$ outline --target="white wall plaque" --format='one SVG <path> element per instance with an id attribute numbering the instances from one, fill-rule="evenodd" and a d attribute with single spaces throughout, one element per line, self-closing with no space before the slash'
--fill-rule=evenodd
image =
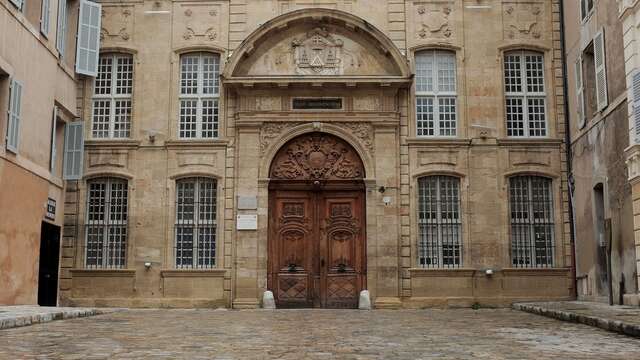
<path id="1" fill-rule="evenodd" d="M 257 215 L 237 215 L 237 230 L 257 230 Z"/>
<path id="2" fill-rule="evenodd" d="M 240 195 L 237 197 L 238 201 L 237 200 L 238 205 L 237 206 L 238 210 L 253 210 L 257 209 L 257 197 L 255 196 L 242 196 Z"/>

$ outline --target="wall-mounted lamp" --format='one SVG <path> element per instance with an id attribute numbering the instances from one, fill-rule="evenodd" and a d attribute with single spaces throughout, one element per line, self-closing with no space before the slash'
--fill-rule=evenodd
<path id="1" fill-rule="evenodd" d="M 378 190 L 378 192 L 382 194 L 382 192 L 383 194 L 386 190 L 385 186 L 380 186 Z"/>
<path id="2" fill-rule="evenodd" d="M 488 277 L 491 277 L 492 276 L 494 272 L 493 269 L 486 269 L 485 271 L 485 275 Z"/>
<path id="3" fill-rule="evenodd" d="M 152 263 L 150 262 L 145 262 L 144 265 L 146 270 L 149 270 L 151 267 Z"/>

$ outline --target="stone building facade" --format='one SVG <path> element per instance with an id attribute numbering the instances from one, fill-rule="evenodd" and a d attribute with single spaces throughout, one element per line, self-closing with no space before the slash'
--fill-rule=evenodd
<path id="1" fill-rule="evenodd" d="M 516 300 L 569 299 L 573 292 L 571 247 L 564 137 L 565 133 L 559 1 L 517 1 L 481 0 L 406 1 L 398 0 L 298 0 L 102 1 L 101 54 L 98 77 L 80 83 L 79 105 L 85 125 L 84 173 L 81 180 L 69 182 L 65 212 L 65 260 L 61 281 L 61 304 L 83 305 L 253 308 L 260 306 L 263 291 L 272 290 L 279 306 L 354 307 L 360 290 L 368 289 L 377 308 L 486 304 L 504 305 Z"/>
<path id="2" fill-rule="evenodd" d="M 638 43 L 640 36 L 640 31 L 638 27 L 640 16 L 640 3 L 636 0 L 618 0 L 619 18 L 622 23 L 622 41 L 624 48 L 625 69 L 628 106 L 628 146 L 625 150 L 625 155 L 628 171 L 628 177 L 632 191 L 631 198 L 633 205 L 633 224 L 636 259 L 636 268 L 634 273 L 636 280 L 640 285 L 640 229 L 640 110 L 640 82 L 639 61 L 640 49 Z M 629 294 L 626 302 L 636 304 L 640 303 L 640 296 Z"/>
<path id="3" fill-rule="evenodd" d="M 59 256 L 64 207 L 63 150 L 65 143 L 65 127 L 77 118 L 74 62 L 76 50 L 75 35 L 77 28 L 79 1 L 37 0 L 0 0 L 0 132 L 2 139 L 0 146 L 0 289 L 0 304 L 32 304 L 55 305 L 57 300 Z M 63 21 L 56 15 L 61 11 L 69 15 Z"/>
<path id="4" fill-rule="evenodd" d="M 621 154 L 628 145 L 627 110 L 627 95 L 624 66 L 625 59 L 622 38 L 622 23 L 618 17 L 618 9 L 614 1 L 565 1 L 564 16 L 568 86 L 571 132 L 571 177 L 573 206 L 575 210 L 577 299 L 617 303 L 624 303 L 624 297 L 637 294 L 635 244 L 633 230 L 633 212 L 631 196 L 631 187 L 627 179 L 627 167 Z"/>

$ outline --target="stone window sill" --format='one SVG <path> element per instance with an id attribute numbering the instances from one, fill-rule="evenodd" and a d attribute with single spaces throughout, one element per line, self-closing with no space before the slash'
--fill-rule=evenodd
<path id="1" fill-rule="evenodd" d="M 73 277 L 134 277 L 137 270 L 131 269 L 72 269 L 71 272 Z"/>
<path id="2" fill-rule="evenodd" d="M 165 278 L 170 277 L 225 277 L 227 270 L 225 269 L 161 269 L 161 277 Z"/>

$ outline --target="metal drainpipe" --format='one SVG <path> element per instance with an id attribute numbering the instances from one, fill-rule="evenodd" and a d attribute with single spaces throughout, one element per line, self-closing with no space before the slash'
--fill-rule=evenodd
<path id="1" fill-rule="evenodd" d="M 559 0 L 560 22 L 560 31 L 563 68 L 563 92 L 564 102 L 565 124 L 565 144 L 566 150 L 567 172 L 568 189 L 569 193 L 568 199 L 570 227 L 570 241 L 572 256 L 571 265 L 571 269 L 573 284 L 573 297 L 577 299 L 576 256 L 574 222 L 573 195 L 572 197 L 573 186 L 570 181 L 573 177 L 572 170 L 572 154 L 571 145 L 570 122 L 568 99 L 567 61 L 566 54 L 565 32 L 564 11 L 564 0 Z"/>

